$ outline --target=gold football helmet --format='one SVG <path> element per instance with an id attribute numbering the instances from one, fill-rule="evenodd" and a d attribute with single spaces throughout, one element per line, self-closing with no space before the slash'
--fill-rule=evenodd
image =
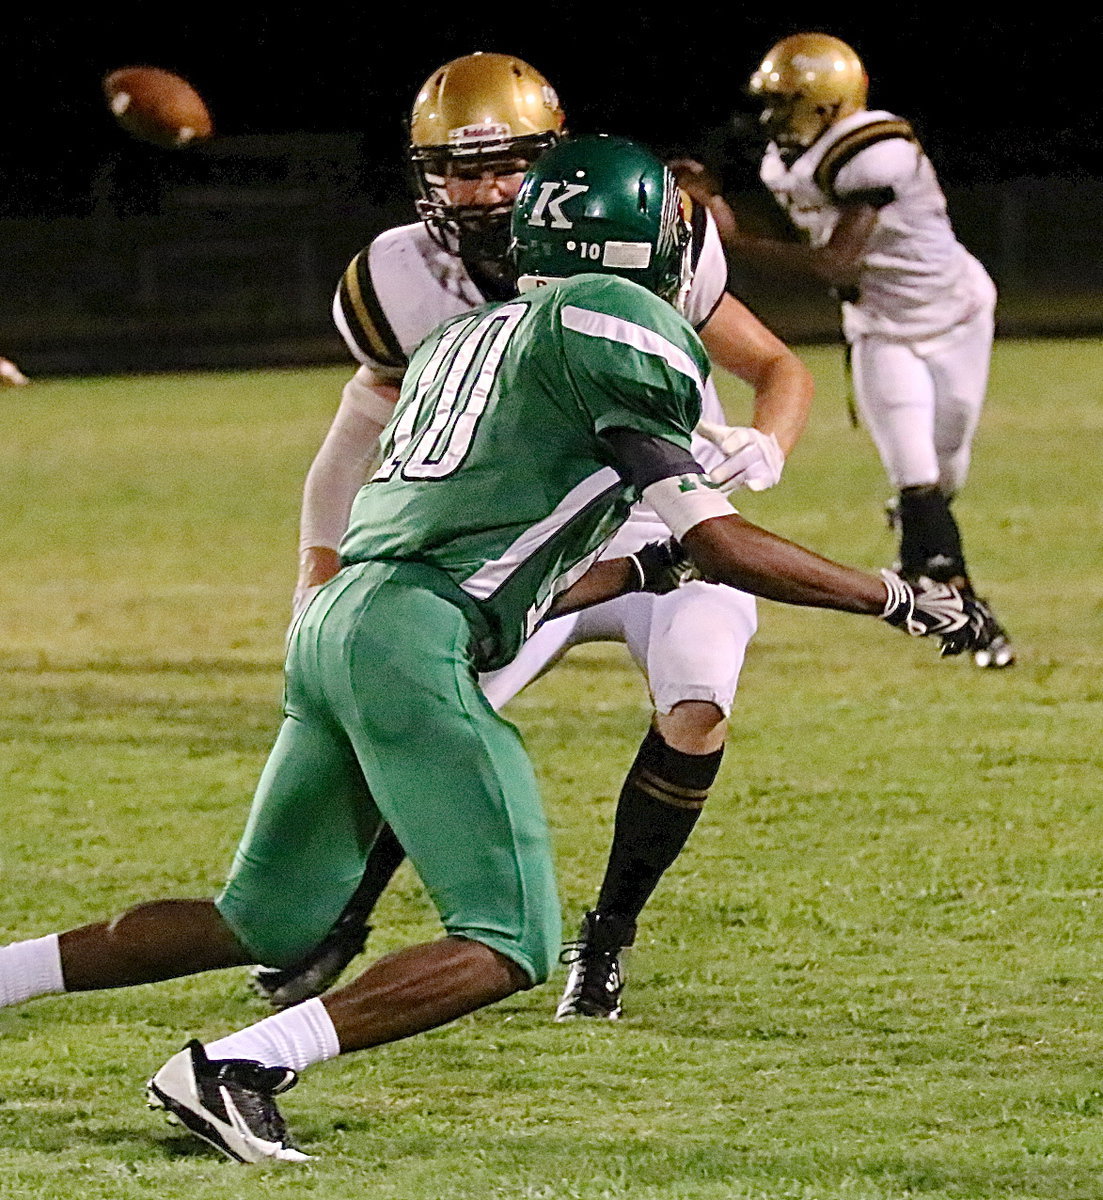
<path id="1" fill-rule="evenodd" d="M 868 80 L 863 64 L 852 48 L 837 38 L 821 33 L 798 33 L 784 39 L 771 48 L 750 80 L 748 92 L 763 103 L 761 121 L 770 137 L 785 154 L 796 155 L 808 148 L 831 124 L 866 107 Z"/>
<path id="2" fill-rule="evenodd" d="M 481 52 L 454 59 L 434 72 L 420 89 L 411 112 L 409 153 L 419 194 L 416 206 L 431 235 L 448 251 L 483 260 L 503 259 L 508 245 L 509 215 L 521 176 L 542 152 L 554 144 L 564 132 L 565 118 L 555 91 L 541 74 L 517 57 Z M 479 190 L 473 183 L 482 180 L 502 184 Z"/>

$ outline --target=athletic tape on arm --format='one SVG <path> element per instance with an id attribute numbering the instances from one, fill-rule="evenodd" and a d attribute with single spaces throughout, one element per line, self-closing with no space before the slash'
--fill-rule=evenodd
<path id="1" fill-rule="evenodd" d="M 670 477 L 651 484 L 642 493 L 644 501 L 649 504 L 668 527 L 675 539 L 680 539 L 692 528 L 712 518 L 731 515 L 736 511 L 724 495 L 703 474 L 686 474 L 676 477 Z"/>

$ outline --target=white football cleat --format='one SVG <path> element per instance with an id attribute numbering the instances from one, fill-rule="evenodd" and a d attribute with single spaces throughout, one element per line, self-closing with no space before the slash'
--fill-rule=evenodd
<path id="1" fill-rule="evenodd" d="M 296 1084 L 298 1074 L 289 1068 L 265 1066 L 258 1062 L 238 1059 L 209 1060 L 201 1042 L 192 1040 L 154 1075 L 146 1087 L 150 1107 L 162 1109 L 176 1121 L 235 1161 L 250 1163 L 273 1161 L 302 1162 L 312 1159 L 291 1145 L 284 1122 L 272 1098 Z"/>

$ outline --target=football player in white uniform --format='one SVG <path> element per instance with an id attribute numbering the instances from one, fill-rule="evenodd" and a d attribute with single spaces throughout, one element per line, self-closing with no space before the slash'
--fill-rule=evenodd
<path id="1" fill-rule="evenodd" d="M 334 318 L 359 366 L 344 392 L 335 419 L 308 473 L 303 499 L 296 612 L 340 566 L 338 551 L 350 509 L 392 410 L 411 351 L 438 323 L 485 302 L 514 294 L 507 261 L 509 216 L 524 170 L 564 134 L 564 114 L 549 82 L 525 62 L 507 55 L 480 53 L 457 58 L 432 74 L 419 92 L 412 110 L 410 156 L 419 185 L 418 222 L 383 232 L 353 259 L 340 283 L 334 303 Z M 728 717 L 747 645 L 757 626 L 754 599 L 731 589 L 697 581 L 666 597 L 628 596 L 544 625 L 509 666 L 482 678 L 483 690 L 497 709 L 576 644 L 610 640 L 623 642 L 647 677 L 656 714 L 620 793 L 610 859 L 600 895 L 569 952 L 572 968 L 557 1017 L 585 1015 L 614 1019 L 621 1013 L 621 950 L 632 943 L 640 911 L 690 835 L 720 765 Z M 712 360 L 754 388 L 752 426 L 729 428 L 712 384 L 692 452 L 723 490 L 768 488 L 778 481 L 786 457 L 804 427 L 814 387 L 804 364 L 726 290 L 727 266 L 715 224 L 703 207 L 691 212 L 693 276 L 685 281 L 684 314 L 699 332 Z M 326 943 L 293 969 L 254 971 L 258 989 L 279 1007 L 323 990 L 364 944 L 367 916 L 404 854 L 386 829 L 374 848 L 362 887 Z M 620 556 L 669 533 L 654 512 L 642 504 L 606 550 Z M 548 194 L 539 214 L 553 228 L 564 228 L 566 196 Z"/>
<path id="2" fill-rule="evenodd" d="M 966 479 L 973 438 L 984 401 L 993 335 L 996 288 L 981 264 L 956 240 L 936 173 L 907 121 L 889 112 L 866 107 L 868 83 L 863 64 L 848 44 L 823 33 L 799 33 L 783 39 L 769 51 L 750 81 L 749 92 L 763 103 L 762 121 L 770 139 L 761 164 L 761 179 L 804 237 L 803 244 L 755 237 L 726 225 L 723 241 L 735 260 L 770 270 L 797 271 L 828 283 L 841 301 L 843 330 L 849 349 L 857 406 L 897 495 L 888 507 L 900 535 L 899 568 L 907 579 L 929 578 L 971 589 L 960 533 L 950 505 Z M 981 667 L 1008 668 L 1016 657 L 1005 630 L 996 627 L 992 643 L 975 651 L 974 660 Z"/>

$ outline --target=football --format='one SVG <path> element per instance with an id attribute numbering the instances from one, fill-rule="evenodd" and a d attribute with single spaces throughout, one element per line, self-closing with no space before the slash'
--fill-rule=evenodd
<path id="1" fill-rule="evenodd" d="M 206 140 L 213 135 L 213 122 L 206 103 L 192 85 L 174 73 L 154 67 L 132 66 L 113 71 L 103 79 L 103 89 L 111 111 L 122 128 L 135 137 L 163 148 L 178 149 Z"/>

